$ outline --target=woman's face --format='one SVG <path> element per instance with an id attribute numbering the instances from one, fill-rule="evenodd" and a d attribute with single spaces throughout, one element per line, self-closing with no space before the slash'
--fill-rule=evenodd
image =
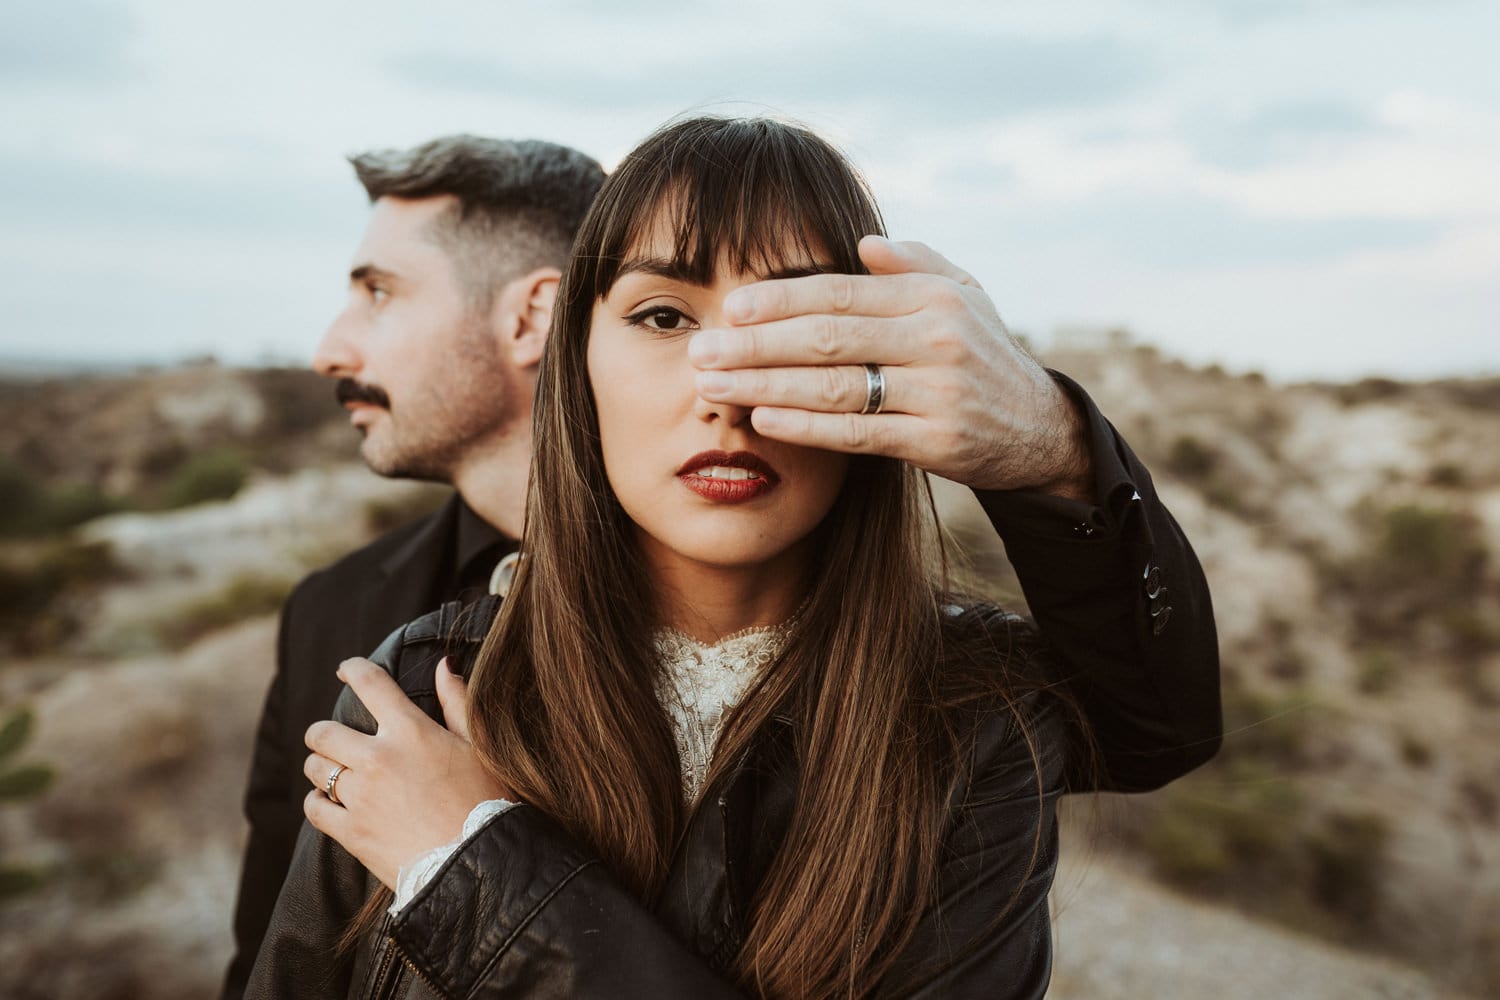
<path id="1" fill-rule="evenodd" d="M 729 569 L 760 567 L 798 548 L 832 507 L 846 476 L 848 455 L 789 445 L 759 436 L 751 425 L 749 408 L 704 401 L 695 390 L 695 369 L 688 359 L 688 340 L 700 329 L 729 325 L 720 317 L 724 298 L 736 288 L 771 275 L 728 272 L 722 265 L 707 287 L 684 279 L 671 264 L 671 241 L 658 236 L 629 254 L 612 289 L 594 307 L 586 362 L 598 412 L 603 459 L 609 480 L 622 506 L 638 528 L 647 560 L 660 571 L 672 563 Z M 821 270 L 816 260 L 788 260 L 787 270 Z"/>

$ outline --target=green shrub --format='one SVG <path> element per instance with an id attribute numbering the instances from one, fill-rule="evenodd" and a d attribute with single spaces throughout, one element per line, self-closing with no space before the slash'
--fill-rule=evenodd
<path id="1" fill-rule="evenodd" d="M 1300 849 L 1299 831 L 1304 809 L 1302 795 L 1294 782 L 1262 762 L 1242 759 L 1216 768 L 1214 775 L 1172 786 L 1161 795 L 1158 806 L 1140 840 L 1157 873 L 1178 887 L 1214 894 L 1255 892 L 1258 886 L 1284 884 L 1298 869 Z"/>
<path id="2" fill-rule="evenodd" d="M 165 509 L 175 509 L 205 502 L 231 498 L 243 487 L 250 474 L 250 461 L 243 451 L 236 447 L 222 446 L 203 450 L 188 457 L 172 474 L 162 493 L 161 506 Z"/>
<path id="3" fill-rule="evenodd" d="M 34 715 L 28 707 L 22 707 L 13 712 L 0 726 L 0 803 L 15 803 L 38 797 L 50 786 L 53 776 L 51 768 L 43 764 L 12 764 L 12 759 L 18 756 L 30 738 L 34 727 Z M 47 870 L 38 866 L 0 863 L 0 901 L 37 889 L 46 882 L 49 874 Z"/>
<path id="4" fill-rule="evenodd" d="M 20 651 L 34 653 L 56 646 L 76 626 L 76 598 L 91 591 L 106 582 L 125 578 L 126 572 L 114 559 L 108 543 L 85 543 L 69 539 L 45 547 L 33 553 L 0 563 L 0 640 Z"/>
<path id="5" fill-rule="evenodd" d="M 1335 393 L 1340 402 L 1347 406 L 1352 406 L 1398 398 L 1406 392 L 1408 387 L 1403 383 L 1385 377 L 1368 377 L 1357 382 L 1336 387 Z"/>
<path id="6" fill-rule="evenodd" d="M 1484 561 L 1484 552 L 1472 520 L 1452 511 L 1407 504 L 1389 509 L 1382 515 L 1376 551 L 1376 567 L 1393 580 L 1429 585 L 1434 582 L 1468 580 Z"/>
<path id="7" fill-rule="evenodd" d="M 1365 507 L 1359 518 L 1372 539 L 1365 553 L 1321 567 L 1324 585 L 1335 599 L 1349 603 L 1357 632 L 1366 640 L 1409 644 L 1416 637 L 1433 632 L 1421 626 L 1431 623 L 1443 628 L 1441 617 L 1470 614 L 1483 590 L 1488 553 L 1476 519 L 1465 511 L 1405 503 L 1381 510 Z M 1470 628 L 1461 635 L 1465 642 L 1476 637 Z M 1477 618 L 1464 621 L 1454 618 L 1462 626 L 1475 625 Z"/>
<path id="8" fill-rule="evenodd" d="M 1307 763 L 1307 743 L 1311 729 L 1309 714 L 1315 703 L 1306 695 L 1295 690 L 1280 697 L 1227 685 L 1222 691 L 1222 700 L 1225 736 L 1222 755 L 1228 759 L 1253 761 L 1283 769 L 1296 769 Z"/>
<path id="9" fill-rule="evenodd" d="M 9 458 L 0 457 L 0 537 L 34 537 L 57 533 L 104 514 L 124 508 L 123 502 L 107 495 L 92 484 L 70 483 L 50 484 L 29 473 Z"/>
<path id="10" fill-rule="evenodd" d="M 1204 480 L 1218 468 L 1219 454 L 1192 435 L 1182 435 L 1174 441 L 1167 455 L 1166 466 L 1171 472 L 1184 479 L 1196 482 Z"/>
<path id="11" fill-rule="evenodd" d="M 1324 822 L 1321 828 L 1307 837 L 1306 844 L 1311 866 L 1311 887 L 1315 898 L 1324 908 L 1358 925 L 1369 925 L 1378 916 L 1381 900 L 1381 877 L 1387 865 L 1387 851 L 1390 835 L 1389 822 L 1382 816 L 1372 812 L 1333 812 Z"/>
<path id="12" fill-rule="evenodd" d="M 444 503 L 451 494 L 447 487 L 434 487 L 416 490 L 388 499 L 372 499 L 365 502 L 363 510 L 367 530 L 372 534 L 381 534 L 435 511 Z"/>
<path id="13" fill-rule="evenodd" d="M 1425 769 L 1431 765 L 1433 758 L 1433 752 L 1430 744 L 1409 733 L 1401 733 L 1399 740 L 1399 747 L 1403 760 L 1412 767 Z"/>
<path id="14" fill-rule="evenodd" d="M 1468 482 L 1468 476 L 1464 467 L 1456 463 L 1449 462 L 1436 465 L 1429 472 L 1428 481 L 1430 485 L 1447 488 L 1460 488 L 1466 486 Z"/>
<path id="15" fill-rule="evenodd" d="M 189 603 L 156 624 L 156 632 L 160 641 L 168 648 L 180 650 L 208 633 L 253 617 L 277 611 L 285 601 L 293 585 L 288 578 L 246 574 L 233 578 L 219 591 Z"/>
<path id="16" fill-rule="evenodd" d="M 1359 653 L 1357 664 L 1357 686 L 1362 693 L 1373 695 L 1384 694 L 1392 689 L 1400 679 L 1400 662 L 1388 649 L 1378 648 L 1365 650 Z"/>

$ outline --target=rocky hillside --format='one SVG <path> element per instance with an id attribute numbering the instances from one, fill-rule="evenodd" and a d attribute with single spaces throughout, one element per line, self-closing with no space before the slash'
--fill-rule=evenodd
<path id="1" fill-rule="evenodd" d="M 1500 993 L 1500 419 L 1500 382 L 1283 386 L 1185 366 L 1119 340 L 1055 351 L 1045 360 L 1079 378 L 1142 454 L 1206 564 L 1218 612 L 1230 734 L 1219 760 L 1159 794 L 1076 803 L 1068 818 L 1071 872 L 1058 882 L 1058 997 L 1479 996 Z M 254 719 L 269 675 L 276 605 L 299 574 L 435 501 L 432 492 L 365 473 L 327 385 L 302 373 L 195 368 L 70 382 L 0 381 L 0 996 L 13 997 L 173 997 L 210 993 L 228 950 L 228 917 L 242 826 L 237 810 Z M 942 491 L 952 525 L 992 590 L 1010 591 L 1003 562 L 960 491 Z"/>

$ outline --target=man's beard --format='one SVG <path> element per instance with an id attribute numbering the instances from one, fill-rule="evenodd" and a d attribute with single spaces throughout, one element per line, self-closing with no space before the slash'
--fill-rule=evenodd
<path id="1" fill-rule="evenodd" d="M 492 446 L 510 425 L 527 414 L 518 405 L 518 393 L 528 389 L 501 363 L 486 338 L 475 336 L 460 344 L 452 356 L 451 382 L 439 388 L 427 384 L 420 395 L 405 394 L 394 407 L 384 387 L 347 378 L 339 380 L 335 391 L 341 404 L 351 400 L 377 406 L 386 412 L 383 427 L 365 428 L 361 454 L 369 468 L 381 477 L 418 480 L 451 484 L 458 468 L 479 448 Z"/>

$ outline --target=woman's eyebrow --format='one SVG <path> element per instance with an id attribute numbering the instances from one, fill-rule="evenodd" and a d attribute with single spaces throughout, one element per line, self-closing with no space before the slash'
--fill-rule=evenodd
<path id="1" fill-rule="evenodd" d="M 635 258 L 621 265 L 616 277 L 637 273 L 641 273 L 703 287 L 711 283 L 699 280 L 682 261 L 666 258 Z M 778 268 L 757 276 L 757 280 L 777 280 L 823 274 L 841 273 L 833 264 L 812 263 Z"/>
<path id="2" fill-rule="evenodd" d="M 640 273 L 690 284 L 698 285 L 703 283 L 697 281 L 683 262 L 668 258 L 636 258 L 627 261 L 621 265 L 617 273 L 617 278 L 631 274 Z"/>
<path id="3" fill-rule="evenodd" d="M 761 277 L 760 280 L 778 280 L 825 274 L 842 273 L 832 264 L 815 263 L 815 264 L 788 267 L 777 269 Z"/>

